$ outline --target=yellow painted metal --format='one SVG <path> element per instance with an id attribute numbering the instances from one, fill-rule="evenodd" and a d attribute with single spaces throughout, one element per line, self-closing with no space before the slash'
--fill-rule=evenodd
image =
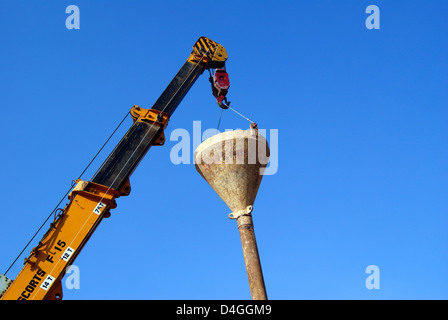
<path id="1" fill-rule="evenodd" d="M 188 59 L 188 61 L 195 63 L 201 61 L 205 64 L 208 64 L 210 62 L 225 62 L 228 57 L 227 53 L 224 47 L 221 45 L 206 37 L 200 37 L 193 47 L 193 51 Z"/>
<path id="2" fill-rule="evenodd" d="M 102 219 L 109 214 L 109 210 L 116 207 L 115 199 L 123 194 L 117 191 L 95 183 L 84 181 L 78 181 L 76 185 L 69 196 L 70 202 L 64 209 L 62 214 L 52 223 L 50 228 L 39 243 L 33 250 L 25 262 L 25 266 L 13 282 L 2 298 L 6 300 L 27 300 L 62 299 L 62 291 L 61 280 L 67 268 L 80 252 Z"/>
<path id="3" fill-rule="evenodd" d="M 61 281 L 66 272 L 66 268 L 73 262 L 89 239 L 103 218 L 111 216 L 109 210 L 116 207 L 115 199 L 121 196 L 127 196 L 130 192 L 129 178 L 120 186 L 120 190 L 112 189 L 102 185 L 91 182 L 78 180 L 76 185 L 69 196 L 70 202 L 53 222 L 48 230 L 39 243 L 31 252 L 30 256 L 25 261 L 25 265 L 14 281 L 4 286 L 6 291 L 0 298 L 0 300 L 54 300 L 62 299 L 62 288 Z M 187 61 L 201 65 L 207 68 L 214 68 L 223 66 L 228 57 L 225 48 L 219 44 L 205 37 L 201 37 L 195 44 Z M 135 106 L 130 110 L 134 121 L 146 121 L 165 129 L 169 120 L 169 114 L 153 109 L 146 109 Z M 163 129 L 152 145 L 163 145 L 165 140 Z"/>
<path id="4" fill-rule="evenodd" d="M 159 111 L 160 110 L 142 108 L 135 104 L 130 111 L 132 117 L 134 121 L 146 121 L 150 123 L 154 126 L 162 127 L 164 130 L 167 126 L 169 121 L 170 115 L 167 113 Z M 159 146 L 163 145 L 166 139 L 165 138 L 164 131 L 162 131 L 155 141 L 151 145 Z"/>
<path id="5" fill-rule="evenodd" d="M 146 109 L 142 108 L 137 105 L 135 105 L 131 108 L 130 112 L 132 117 L 134 121 L 147 121 L 156 125 L 161 126 L 165 129 L 168 123 L 169 119 L 169 114 L 158 110 L 152 109 Z"/>

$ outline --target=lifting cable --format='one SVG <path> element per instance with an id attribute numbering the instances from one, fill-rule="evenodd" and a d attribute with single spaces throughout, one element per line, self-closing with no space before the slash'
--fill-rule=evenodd
<path id="1" fill-rule="evenodd" d="M 229 106 L 226 107 L 231 110 L 243 118 L 251 123 L 255 123 L 255 122 L 246 117 L 234 109 Z M 222 108 L 221 111 L 217 127 L 216 132 L 218 134 L 222 116 L 223 114 L 224 108 Z"/>
<path id="2" fill-rule="evenodd" d="M 216 132 L 217 135 L 219 131 L 219 128 L 221 121 L 222 116 L 224 109 L 221 109 L 221 111 L 217 127 Z"/>
<path id="3" fill-rule="evenodd" d="M 229 106 L 228 108 L 243 118 L 251 123 L 255 123 L 255 122 L 246 117 L 240 113 Z"/>
<path id="4" fill-rule="evenodd" d="M 60 205 L 69 194 L 74 186 L 73 182 L 68 190 L 50 214 L 38 229 L 32 237 L 19 254 L 8 268 L 4 274 L 5 276 L 11 268 L 16 262 L 30 244 L 34 239 L 50 218 L 53 215 L 58 211 L 63 211 L 59 207 Z M 111 134 L 86 167 L 81 173 L 77 179 L 80 179 L 100 153 L 125 120 L 131 112 L 128 111 L 125 117 L 121 121 Z"/>

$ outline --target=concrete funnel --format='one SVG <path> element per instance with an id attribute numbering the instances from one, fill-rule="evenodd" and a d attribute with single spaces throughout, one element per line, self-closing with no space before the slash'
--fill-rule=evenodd
<path id="1" fill-rule="evenodd" d="M 239 130 L 221 133 L 206 140 L 196 149 L 194 157 L 196 169 L 228 206 L 233 211 L 228 216 L 237 221 L 249 283 L 252 300 L 267 300 L 267 297 L 253 224 L 252 215 L 253 204 L 259 188 L 264 171 L 269 159 L 269 148 L 266 139 L 259 134 L 255 124 L 251 124 L 251 130 Z"/>
<path id="2" fill-rule="evenodd" d="M 224 132 L 211 137 L 203 142 L 195 151 L 194 157 L 196 169 L 233 212 L 244 210 L 249 206 L 253 205 L 262 179 L 264 170 L 269 160 L 269 147 L 266 139 L 257 132 L 256 127 L 249 130 L 239 130 Z"/>

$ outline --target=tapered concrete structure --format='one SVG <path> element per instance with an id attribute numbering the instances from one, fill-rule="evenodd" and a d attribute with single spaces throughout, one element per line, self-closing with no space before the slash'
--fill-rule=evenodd
<path id="1" fill-rule="evenodd" d="M 237 130 L 218 134 L 206 140 L 196 149 L 194 157 L 196 169 L 228 206 L 232 212 L 229 217 L 237 220 L 252 299 L 257 300 L 266 300 L 267 296 L 261 266 L 252 219 L 252 209 L 263 175 L 264 170 L 269 160 L 269 148 L 266 139 L 259 134 L 255 124 L 251 124 L 251 130 Z"/>

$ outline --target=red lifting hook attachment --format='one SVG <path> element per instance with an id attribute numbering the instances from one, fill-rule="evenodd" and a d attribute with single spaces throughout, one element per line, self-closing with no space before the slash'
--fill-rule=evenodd
<path id="1" fill-rule="evenodd" d="M 229 107 L 230 102 L 227 101 L 226 95 L 230 86 L 229 77 L 228 73 L 226 71 L 224 67 L 220 69 L 216 69 L 214 75 L 209 79 L 212 85 L 212 92 L 217 101 L 218 104 L 221 108 L 226 109 Z"/>

